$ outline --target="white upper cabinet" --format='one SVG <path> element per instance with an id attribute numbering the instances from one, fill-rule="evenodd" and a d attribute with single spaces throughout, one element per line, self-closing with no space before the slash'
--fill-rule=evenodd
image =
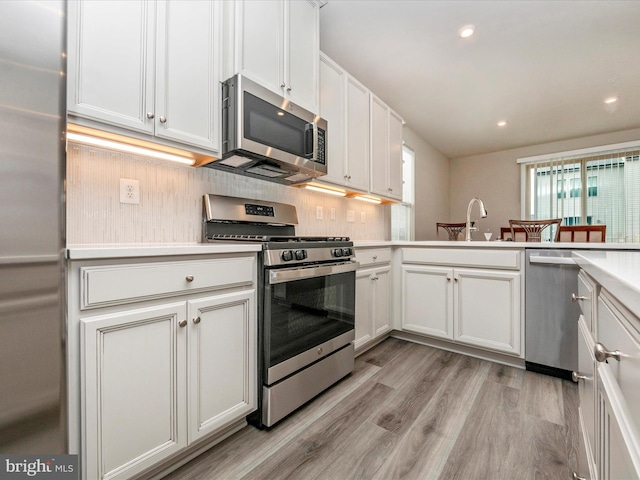
<path id="1" fill-rule="evenodd" d="M 235 4 L 234 72 L 243 74 L 297 104 L 313 112 L 318 112 L 319 26 L 319 3 L 308 0 L 263 0 L 259 1 L 237 0 Z"/>
<path id="2" fill-rule="evenodd" d="M 68 109 L 70 113 L 109 124 L 148 133 L 153 133 L 154 122 L 147 118 L 147 112 L 153 112 L 155 63 L 154 52 L 156 3 L 143 0 L 132 0 L 125 2 L 97 1 L 69 2 L 68 55 Z"/>
<path id="3" fill-rule="evenodd" d="M 370 126 L 371 130 L 371 193 L 396 200 L 402 200 L 402 119 L 375 95 L 371 95 L 371 121 Z"/>
<path id="4" fill-rule="evenodd" d="M 367 193 L 369 189 L 369 91 L 339 66 L 325 55 L 321 53 L 320 58 L 320 114 L 328 123 L 328 173 L 320 180 Z"/>
<path id="5" fill-rule="evenodd" d="M 220 102 L 219 73 L 221 36 L 219 2 L 191 0 L 171 0 L 156 2 L 152 0 L 133 0 L 122 2 L 83 0 L 69 3 L 68 111 L 70 115 L 118 128 L 142 133 L 196 147 L 214 155 L 219 154 L 219 120 Z"/>
<path id="6" fill-rule="evenodd" d="M 157 21 L 155 130 L 157 136 L 192 145 L 196 145 L 209 150 L 219 150 L 220 137 L 220 96 L 219 73 L 221 33 L 217 22 L 220 17 L 220 2 L 195 0 L 159 2 Z"/>

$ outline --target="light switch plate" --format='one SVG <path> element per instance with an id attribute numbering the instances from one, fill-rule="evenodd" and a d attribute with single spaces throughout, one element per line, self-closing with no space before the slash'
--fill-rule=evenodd
<path id="1" fill-rule="evenodd" d="M 323 207 L 321 206 L 317 206 L 316 209 L 316 219 L 318 220 L 322 220 L 323 218 Z"/>
<path id="2" fill-rule="evenodd" d="M 333 221 L 337 220 L 336 219 L 336 210 L 333 206 L 330 210 L 330 219 Z"/>
<path id="3" fill-rule="evenodd" d="M 360 217 L 361 223 L 365 223 L 366 222 L 366 218 L 365 211 L 361 211 L 361 219 Z"/>
<path id="4" fill-rule="evenodd" d="M 349 223 L 354 223 L 355 221 L 355 211 L 351 210 L 347 210 L 346 221 Z"/>

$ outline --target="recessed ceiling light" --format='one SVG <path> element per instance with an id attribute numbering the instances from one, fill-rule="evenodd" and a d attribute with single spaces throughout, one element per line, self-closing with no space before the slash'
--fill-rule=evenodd
<path id="1" fill-rule="evenodd" d="M 471 36 L 475 33 L 475 26 L 471 25 L 466 25 L 460 29 L 458 33 L 461 38 L 467 38 Z"/>
<path id="2" fill-rule="evenodd" d="M 617 102 L 618 98 L 616 97 L 610 97 L 606 99 L 605 99 L 604 103 L 609 105 Z"/>
<path id="3" fill-rule="evenodd" d="M 501 121 L 497 122 L 497 126 L 501 127 L 505 127 L 507 124 L 507 122 L 503 120 L 504 121 Z"/>

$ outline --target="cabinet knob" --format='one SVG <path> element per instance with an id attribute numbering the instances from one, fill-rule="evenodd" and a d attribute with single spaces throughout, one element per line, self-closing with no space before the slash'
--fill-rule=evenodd
<path id="1" fill-rule="evenodd" d="M 180 321 L 178 325 L 182 328 L 186 327 L 187 323 L 188 323 L 186 319 L 181 321 Z"/>
<path id="2" fill-rule="evenodd" d="M 292 88 L 291 86 L 287 86 L 286 90 L 288 91 L 286 92 L 291 92 Z"/>
<path id="3" fill-rule="evenodd" d="M 584 477 L 580 476 L 575 472 L 573 472 L 572 475 L 572 479 L 575 480 L 588 480 Z"/>
<path id="4" fill-rule="evenodd" d="M 454 277 L 454 281 L 457 282 L 458 282 L 458 278 L 456 277 Z"/>
<path id="5" fill-rule="evenodd" d="M 378 257 L 376 256 L 378 255 L 375 255 L 371 258 L 375 261 L 376 261 Z"/>
<path id="6" fill-rule="evenodd" d="M 352 177 L 350 176 L 352 175 L 349 175 L 347 177 L 349 181 Z"/>
<path id="7" fill-rule="evenodd" d="M 571 297 L 571 301 L 575 303 L 575 302 L 584 300 L 588 300 L 588 297 L 584 296 L 578 296 L 574 293 L 572 293 Z"/>
<path id="8" fill-rule="evenodd" d="M 199 324 L 201 321 L 201 317 L 198 316 L 194 318 L 193 321 L 194 324 Z"/>
<path id="9" fill-rule="evenodd" d="M 577 372 L 573 371 L 571 377 L 573 382 L 578 383 L 580 379 L 581 380 L 585 380 L 589 378 L 585 375 L 581 375 Z"/>
<path id="10" fill-rule="evenodd" d="M 620 361 L 620 357 L 621 355 L 620 351 L 616 350 L 613 351 L 607 350 L 605 346 L 599 342 L 596 342 L 594 349 L 594 356 L 598 362 L 605 362 L 609 358 L 613 358 L 618 361 Z"/>
<path id="11" fill-rule="evenodd" d="M 451 282 L 451 277 L 447 276 L 446 278 L 447 282 Z"/>
<path id="12" fill-rule="evenodd" d="M 323 349 L 324 348 L 320 347 L 317 350 L 317 354 L 320 355 L 323 353 Z"/>
<path id="13" fill-rule="evenodd" d="M 283 88 L 283 89 L 286 87 L 286 83 L 282 82 L 281 84 L 281 88 Z"/>
<path id="14" fill-rule="evenodd" d="M 146 115 L 148 119 L 153 119 L 155 116 L 153 112 L 148 112 L 147 115 Z"/>
<path id="15" fill-rule="evenodd" d="M 167 117 L 161 116 L 159 119 L 162 124 L 166 123 L 167 119 L 165 118 Z"/>
<path id="16" fill-rule="evenodd" d="M 187 282 L 193 282 L 194 278 L 194 276 L 192 275 L 187 275 L 185 278 Z"/>

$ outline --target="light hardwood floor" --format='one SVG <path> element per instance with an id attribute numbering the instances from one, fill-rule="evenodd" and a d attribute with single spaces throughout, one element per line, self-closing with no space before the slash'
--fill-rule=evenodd
<path id="1" fill-rule="evenodd" d="M 261 431 L 249 426 L 166 477 L 165 480 L 296 479 L 342 480 L 353 479 L 443 479 L 486 480 L 569 479 L 575 467 L 577 447 L 577 387 L 571 382 L 391 338 L 356 359 L 355 372 L 270 430 Z"/>

